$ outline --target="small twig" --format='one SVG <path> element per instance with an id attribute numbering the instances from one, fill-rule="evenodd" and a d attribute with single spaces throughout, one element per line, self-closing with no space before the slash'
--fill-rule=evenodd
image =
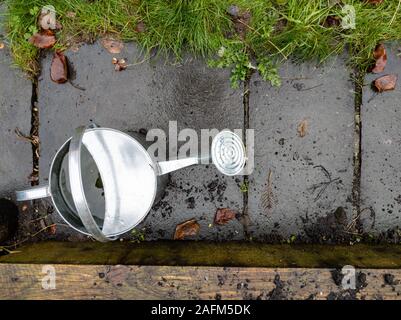
<path id="1" fill-rule="evenodd" d="M 76 84 L 75 84 L 70 78 L 68 82 L 72 85 L 71 86 L 77 89 L 82 91 L 86 91 L 86 88 L 80 86 Z"/>
<path id="2" fill-rule="evenodd" d="M 45 220 L 48 216 L 48 214 L 45 216 L 44 216 L 34 219 L 31 220 L 27 223 L 31 224 L 41 220 Z"/>
<path id="3" fill-rule="evenodd" d="M 313 167 L 316 168 L 320 168 L 323 172 L 328 180 L 328 181 L 321 182 L 316 184 L 314 184 L 310 187 L 307 189 L 312 191 L 312 193 L 316 191 L 317 189 L 321 188 L 318 193 L 314 200 L 315 201 L 317 201 L 323 194 L 326 190 L 329 185 L 340 180 L 338 177 L 334 179 L 331 178 L 331 175 L 325 167 L 321 165 L 317 165 Z"/>
<path id="4" fill-rule="evenodd" d="M 2 248 L 6 249 L 9 248 L 16 247 L 21 244 L 26 242 L 31 239 L 35 237 L 44 231 L 57 225 L 59 225 L 54 223 L 52 224 L 47 226 L 41 229 L 40 230 L 29 237 L 22 240 L 13 244 L 14 245 L 3 246 Z"/>
<path id="5" fill-rule="evenodd" d="M 353 218 L 346 228 L 347 231 L 351 230 L 356 224 L 358 221 L 361 215 L 364 211 L 369 210 L 371 213 L 374 212 L 372 208 L 368 207 L 367 207 L 365 208 L 364 208 L 359 212 L 355 218 Z M 372 224 L 372 228 L 374 223 L 374 221 Z"/>
<path id="6" fill-rule="evenodd" d="M 331 180 L 331 175 L 326 168 L 322 165 L 317 165 L 313 167 L 316 168 L 320 168 L 324 173 L 329 180 Z"/>
<path id="7" fill-rule="evenodd" d="M 267 186 L 265 192 L 263 192 L 261 200 L 262 204 L 262 206 L 267 213 L 272 209 L 276 201 L 275 196 L 273 192 L 272 183 L 272 171 L 273 170 L 269 169 L 267 180 Z"/>
<path id="8" fill-rule="evenodd" d="M 318 84 L 320 85 L 316 85 L 308 88 L 298 90 L 299 92 L 306 91 L 317 88 L 323 85 L 324 84 Z"/>
<path id="9" fill-rule="evenodd" d="M 15 130 L 14 130 L 17 136 L 22 139 L 28 141 L 34 145 L 37 146 L 39 145 L 39 138 L 36 136 L 27 136 L 22 134 L 18 127 L 16 127 Z"/>

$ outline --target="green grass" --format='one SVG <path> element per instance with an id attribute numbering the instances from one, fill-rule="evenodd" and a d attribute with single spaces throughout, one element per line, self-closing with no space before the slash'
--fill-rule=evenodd
<path id="1" fill-rule="evenodd" d="M 293 56 L 302 60 L 313 59 L 324 60 L 332 54 L 338 53 L 342 50 L 341 37 L 341 29 L 337 27 L 325 27 L 324 24 L 328 16 L 333 15 L 339 16 L 340 9 L 336 6 L 329 6 L 328 1 L 288 0 L 287 5 L 276 9 L 277 13 L 283 21 L 286 21 L 286 25 L 282 31 L 274 35 L 271 40 L 277 48 L 280 48 L 283 57 Z"/>
<path id="2" fill-rule="evenodd" d="M 116 34 L 124 40 L 135 40 L 135 33 L 134 29 L 138 20 L 137 12 L 138 4 L 134 1 L 104 0 L 99 0 L 92 2 L 77 0 L 57 0 L 53 1 L 41 0 L 4 0 L 8 5 L 8 14 L 7 21 L 8 39 L 16 64 L 28 72 L 35 74 L 38 70 L 37 60 L 38 50 L 26 40 L 36 31 L 36 23 L 38 14 L 42 6 L 50 4 L 56 8 L 58 19 L 64 28 L 57 34 L 58 40 L 57 48 L 67 47 L 75 42 L 82 41 L 91 41 L 100 36 L 106 33 Z M 74 18 L 69 14 L 74 13 Z"/>
<path id="3" fill-rule="evenodd" d="M 171 52 L 180 58 L 184 47 L 192 53 L 199 55 L 206 56 L 218 50 L 224 40 L 224 32 L 228 31 L 230 27 L 230 20 L 226 13 L 227 1 L 218 0 L 176 1 L 146 0 L 141 2 L 138 13 L 145 24 L 147 31 L 139 36 L 139 42 L 148 49 L 155 47 L 166 53 Z"/>
<path id="4" fill-rule="evenodd" d="M 148 53 L 153 47 L 163 54 L 172 54 L 179 59 L 186 50 L 197 56 L 207 57 L 210 65 L 216 67 L 230 67 L 232 71 L 231 81 L 234 87 L 253 70 L 259 71 L 263 78 L 277 85 L 280 83 L 276 66 L 287 59 L 326 61 L 329 57 L 342 53 L 346 48 L 350 53 L 350 64 L 365 72 L 372 60 L 372 52 L 377 43 L 401 39 L 401 11 L 398 0 L 386 0 L 382 5 L 372 5 L 360 0 L 342 0 L 343 5 L 348 4 L 355 8 L 356 18 L 356 28 L 328 27 L 325 22 L 329 16 L 343 17 L 342 7 L 328 0 L 153 0 L 3 0 L 9 7 L 7 19 L 7 40 L 11 48 L 16 64 L 29 73 L 34 74 L 38 72 L 38 50 L 26 41 L 30 35 L 37 31 L 36 23 L 38 11 L 43 5 L 52 4 L 56 9 L 58 19 L 64 28 L 57 34 L 58 42 L 56 47 L 64 49 L 80 41 L 91 41 L 106 34 L 112 34 L 126 41 L 138 41 Z M 227 12 L 229 5 L 237 5 L 242 12 L 248 11 L 251 15 L 246 38 L 241 38 L 234 32 L 234 24 Z M 134 30 L 141 20 L 145 26 L 145 31 L 139 33 Z"/>
<path id="5" fill-rule="evenodd" d="M 355 6 L 356 12 L 356 29 L 350 34 L 344 35 L 343 39 L 346 46 L 350 48 L 351 54 L 351 62 L 365 72 L 372 57 L 372 53 L 376 45 L 380 42 L 397 40 L 401 40 L 401 6 L 398 0 L 386 1 L 382 4 L 378 6 L 364 5 L 359 1 L 354 0 L 350 2 Z"/>

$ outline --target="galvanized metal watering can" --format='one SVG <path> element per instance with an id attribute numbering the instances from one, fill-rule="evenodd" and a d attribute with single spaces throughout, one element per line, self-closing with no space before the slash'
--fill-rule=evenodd
<path id="1" fill-rule="evenodd" d="M 27 190 L 16 192 L 17 201 L 23 201 L 50 197 L 57 211 L 69 226 L 80 232 L 103 242 L 117 239 L 122 234 L 132 229 L 144 219 L 155 201 L 159 201 L 167 181 L 167 173 L 192 165 L 200 164 L 201 157 L 193 157 L 177 160 L 156 162 L 145 149 L 146 142 L 134 134 L 129 135 L 113 129 L 97 127 L 79 127 L 70 139 L 66 141 L 56 154 L 51 165 L 48 185 L 35 187 Z M 220 172 L 229 175 L 239 174 L 245 165 L 245 148 L 240 137 L 231 131 L 226 130 L 219 133 L 213 139 L 210 153 L 212 161 Z"/>

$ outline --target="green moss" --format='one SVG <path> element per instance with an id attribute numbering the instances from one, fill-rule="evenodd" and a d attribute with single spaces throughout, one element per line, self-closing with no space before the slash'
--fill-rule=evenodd
<path id="1" fill-rule="evenodd" d="M 0 257 L 0 263 L 45 263 L 80 264 L 131 264 L 135 265 L 222 266 L 255 267 L 303 267 L 307 268 L 330 267 L 340 267 L 346 265 L 352 265 L 359 268 L 401 268 L 401 245 L 370 245 L 360 244 L 352 246 L 304 245 L 272 245 L 253 242 L 231 242 L 219 243 L 175 241 L 162 241 L 160 242 L 145 242 L 136 244 L 130 243 L 108 243 L 104 244 L 91 242 L 87 243 L 45 242 L 29 245 L 19 248 L 19 252 Z"/>

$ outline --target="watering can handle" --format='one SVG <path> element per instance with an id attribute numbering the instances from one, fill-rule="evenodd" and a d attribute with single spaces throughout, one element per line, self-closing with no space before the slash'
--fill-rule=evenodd
<path id="1" fill-rule="evenodd" d="M 88 205 L 85 195 L 82 178 L 81 169 L 81 155 L 82 139 L 86 129 L 85 125 L 77 128 L 71 139 L 69 149 L 68 158 L 70 186 L 71 194 L 78 214 L 87 231 L 97 240 L 103 242 L 115 240 L 106 236 L 101 230 L 95 221 Z"/>
<path id="2" fill-rule="evenodd" d="M 50 196 L 49 187 L 48 185 L 39 185 L 26 190 L 17 191 L 15 192 L 16 196 L 16 201 L 25 201 L 38 199 L 45 198 Z"/>

